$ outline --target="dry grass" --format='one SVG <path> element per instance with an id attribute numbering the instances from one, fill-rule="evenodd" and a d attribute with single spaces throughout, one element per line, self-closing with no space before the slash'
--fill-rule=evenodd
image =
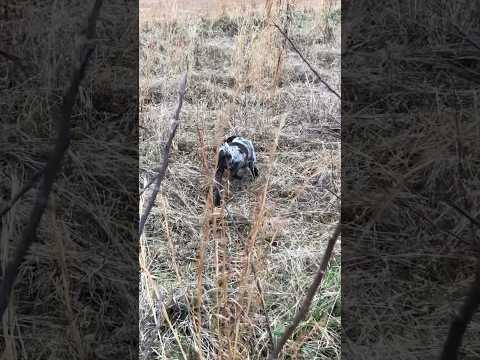
<path id="1" fill-rule="evenodd" d="M 173 20 L 171 19 L 179 20 L 192 15 L 211 16 L 215 17 L 242 13 L 245 14 L 264 10 L 266 4 L 271 1 L 259 0 L 139 0 L 140 14 L 142 21 L 149 20 Z M 313 9 L 323 9 L 331 4 L 332 0 L 294 0 L 296 6 Z"/>
<path id="2" fill-rule="evenodd" d="M 170 22 L 150 20 L 141 24 L 140 44 L 140 125 L 144 128 L 140 135 L 140 157 L 141 175 L 158 165 L 163 138 L 175 106 L 178 80 L 181 73 L 189 68 L 189 84 L 167 176 L 141 241 L 141 291 L 140 295 L 141 351 L 144 358 L 178 359 L 194 357 L 204 359 L 264 359 L 269 351 L 269 339 L 266 320 L 256 283 L 260 283 L 273 336 L 277 339 L 292 318 L 318 266 L 327 240 L 339 216 L 340 172 L 339 156 L 340 105 L 338 100 L 321 85 L 296 54 L 289 50 L 284 53 L 283 66 L 277 71 L 282 38 L 273 27 L 267 26 L 263 12 L 255 15 L 234 14 L 217 17 L 193 17 Z M 330 359 L 340 357 L 340 254 L 337 248 L 320 293 L 315 299 L 309 317 L 295 332 L 293 341 L 288 342 L 283 356 L 287 358 Z M 326 81 L 339 91 L 340 71 L 340 34 L 339 9 L 336 5 L 321 11 L 293 9 L 290 35 Z M 227 210 L 213 211 L 209 191 L 214 169 L 216 147 L 223 138 L 234 133 L 251 138 L 257 148 L 261 177 L 255 182 L 230 182 Z M 271 16 L 279 17 L 284 12 L 274 5 Z M 278 87 L 273 86 L 275 71 L 280 74 Z M 256 267 L 256 277 L 251 271 L 252 262 Z M 275 19 L 282 24 L 283 17 Z"/>
<path id="3" fill-rule="evenodd" d="M 0 358 L 5 359 L 49 359 L 123 358 L 135 347 L 137 306 L 136 292 L 137 244 L 131 241 L 138 232 L 133 220 L 138 211 L 135 205 L 138 176 L 135 172 L 137 155 L 136 113 L 135 98 L 136 90 L 135 74 L 136 53 L 130 46 L 136 43 L 137 25 L 116 27 L 116 19 L 128 19 L 125 7 L 105 3 L 97 29 L 98 50 L 87 68 L 87 75 L 80 87 L 72 118 L 72 142 L 49 200 L 48 208 L 37 232 L 37 239 L 20 271 L 7 314 L 3 317 L 0 341 Z M 0 136 L 2 151 L 0 166 L 1 208 L 44 164 L 53 144 L 56 115 L 71 74 L 75 40 L 93 3 L 72 0 L 63 2 L 47 1 L 34 5 L 29 2 L 10 3 L 9 19 L 2 20 L 0 35 L 3 50 L 22 58 L 24 71 L 11 62 L 0 61 L 0 110 L 2 117 Z M 0 248 L 0 265 L 3 271 L 16 246 L 27 221 L 35 193 L 35 189 L 26 194 L 1 221 Z M 118 84 L 111 76 L 132 81 L 114 89 L 107 88 Z M 129 174 L 125 169 L 134 169 Z"/>
<path id="4" fill-rule="evenodd" d="M 478 20 L 480 9 L 479 4 L 462 2 L 462 6 L 447 2 L 426 1 L 419 3 L 403 3 L 392 9 L 388 1 L 378 1 L 373 10 L 352 2 L 349 17 L 345 24 L 351 26 L 345 39 L 354 52 L 342 52 L 342 78 L 343 90 L 342 144 L 347 150 L 342 153 L 342 191 L 348 202 L 342 204 L 342 221 L 351 227 L 344 227 L 342 254 L 342 288 L 343 292 L 342 317 L 344 332 L 342 339 L 342 357 L 353 359 L 434 359 L 439 357 L 454 311 L 458 311 L 466 290 L 473 279 L 475 259 L 478 255 L 478 229 L 474 229 L 467 219 L 441 201 L 448 200 L 477 217 L 479 198 L 478 186 L 479 132 L 478 88 L 480 71 L 477 47 L 467 40 L 463 32 L 479 43 Z M 461 359 L 478 359 L 480 352 L 479 341 L 479 318 L 477 314 L 466 333 Z"/>

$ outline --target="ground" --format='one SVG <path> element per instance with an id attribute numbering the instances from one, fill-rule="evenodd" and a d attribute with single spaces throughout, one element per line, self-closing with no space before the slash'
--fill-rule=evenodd
<path id="1" fill-rule="evenodd" d="M 149 18 L 162 19 L 174 17 L 182 17 L 193 14 L 213 16 L 234 11 L 251 10 L 260 11 L 264 8 L 266 1 L 262 0 L 140 0 L 140 8 L 142 20 Z M 330 0 L 295 0 L 296 7 L 315 9 L 323 9 L 333 2 Z"/>
<path id="2" fill-rule="evenodd" d="M 326 89 L 297 54 L 287 47 L 276 29 L 268 25 L 271 19 L 285 27 L 285 7 L 278 8 L 275 2 L 269 17 L 262 7 L 255 13 L 242 9 L 217 15 L 199 16 L 186 13 L 169 22 L 162 18 L 144 17 L 140 27 L 140 190 L 151 170 L 162 161 L 162 145 L 177 103 L 178 83 L 183 73 L 188 70 L 188 87 L 166 177 L 141 240 L 141 350 L 144 357 L 167 359 L 184 358 L 195 352 L 199 358 L 264 359 L 270 349 L 268 327 L 276 341 L 293 317 L 319 265 L 327 240 L 339 218 L 340 194 L 340 100 Z M 319 292 L 314 299 L 311 310 L 286 346 L 283 354 L 284 358 L 335 359 L 340 358 L 340 249 L 338 245 Z M 300 6 L 290 9 L 289 35 L 323 80 L 340 92 L 340 14 L 338 4 L 329 3 L 322 8 L 312 9 Z M 252 139 L 257 152 L 261 177 L 254 181 L 230 181 L 225 211 L 213 208 L 208 197 L 218 144 L 233 133 Z"/>

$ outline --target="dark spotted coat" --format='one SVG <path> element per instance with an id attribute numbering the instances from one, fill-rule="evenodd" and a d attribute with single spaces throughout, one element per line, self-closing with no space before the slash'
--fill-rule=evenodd
<path id="1" fill-rule="evenodd" d="M 247 139 L 237 136 L 230 136 L 221 146 L 219 152 L 219 157 L 215 176 L 214 193 L 214 202 L 215 206 L 220 206 L 221 200 L 221 194 L 223 190 L 222 179 L 225 171 L 229 170 L 232 177 L 238 179 L 243 179 L 242 171 L 247 168 L 255 179 L 258 175 L 258 169 L 256 165 L 256 155 L 255 150 L 251 141 Z"/>

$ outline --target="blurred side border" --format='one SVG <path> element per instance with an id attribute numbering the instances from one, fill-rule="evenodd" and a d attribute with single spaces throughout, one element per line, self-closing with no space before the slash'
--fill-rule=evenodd
<path id="1" fill-rule="evenodd" d="M 0 258 L 1 280 L 5 281 L 6 271 L 20 245 L 36 203 L 45 201 L 45 209 L 34 231 L 34 238 L 18 268 L 15 281 L 2 322 L 0 349 L 1 356 L 8 359 L 45 358 L 89 359 L 94 358 L 138 359 L 138 203 L 138 1 L 103 2 L 96 23 L 96 33 L 92 39 L 88 35 L 89 16 L 96 1 L 6 1 L 0 7 L 0 98 L 1 125 L 0 188 L 2 213 L 0 239 Z M 72 99 L 69 129 L 69 145 L 65 152 L 48 197 L 38 197 L 45 177 L 45 167 L 61 134 L 57 130 L 66 108 L 65 99 L 80 62 L 88 49 L 92 49 L 84 73 Z"/>
<path id="2" fill-rule="evenodd" d="M 478 2 L 414 1 L 399 2 L 377 1 L 342 2 L 342 322 L 342 359 L 394 359 L 417 358 L 440 359 L 474 359 L 480 351 L 478 339 L 479 317 L 477 311 L 480 298 L 478 230 L 478 163 L 479 105 L 480 64 L 478 57 L 480 38 L 480 8 Z"/>

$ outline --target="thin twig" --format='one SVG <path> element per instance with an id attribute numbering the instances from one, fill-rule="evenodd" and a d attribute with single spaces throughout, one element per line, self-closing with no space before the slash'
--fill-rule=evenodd
<path id="1" fill-rule="evenodd" d="M 477 257 L 476 271 L 474 280 L 472 284 L 461 308 L 451 324 L 449 332 L 440 357 L 441 360 L 456 360 L 458 357 L 458 353 L 466 330 L 480 304 L 480 259 Z"/>
<path id="2" fill-rule="evenodd" d="M 179 124 L 179 116 L 183 103 L 183 99 L 186 91 L 187 79 L 187 73 L 185 73 L 180 83 L 179 94 L 178 106 L 174 115 L 169 136 L 164 148 L 163 155 L 162 165 L 157 169 L 157 174 L 153 180 L 154 186 L 151 196 L 147 199 L 147 204 L 141 217 L 139 225 L 139 234 L 142 234 L 149 214 L 153 207 L 156 198 L 160 189 L 161 183 L 165 176 L 168 165 L 170 154 L 171 145 Z"/>
<path id="3" fill-rule="evenodd" d="M 450 20 L 449 22 L 451 23 L 462 36 L 468 42 L 474 47 L 479 50 L 480 50 L 480 45 L 475 41 L 467 34 L 460 28 L 458 24 Z"/>
<path id="4" fill-rule="evenodd" d="M 16 193 L 12 198 L 4 207 L 1 211 L 0 213 L 0 217 L 4 216 L 7 212 L 8 213 L 18 200 L 33 187 L 39 181 L 45 170 L 45 168 L 44 168 L 34 173 L 34 174 L 31 180 L 23 186 L 21 190 Z"/>
<path id="5" fill-rule="evenodd" d="M 283 55 L 287 48 L 287 41 L 285 37 L 284 38 L 278 52 L 277 62 L 274 75 L 273 87 L 274 89 L 278 86 L 280 78 L 281 69 L 283 64 Z M 290 22 L 291 22 L 290 9 L 290 4 L 288 0 L 287 0 L 286 5 L 284 23 L 284 31 L 285 35 L 288 35 L 288 31 Z"/>
<path id="6" fill-rule="evenodd" d="M 466 330 L 480 304 L 480 256 L 477 255 L 475 274 L 475 276 L 462 306 L 452 322 L 440 358 L 442 360 L 457 360 L 459 351 Z M 464 210 L 449 201 L 441 201 L 454 209 L 467 219 L 474 225 L 480 229 L 480 223 Z M 472 245 L 475 246 L 475 240 Z"/>
<path id="7" fill-rule="evenodd" d="M 284 31 L 274 22 L 271 23 L 278 29 L 278 30 L 287 40 L 289 42 L 293 49 L 300 57 L 315 75 L 316 75 L 320 82 L 326 86 L 328 90 L 338 97 L 341 100 L 341 96 L 326 82 L 320 77 L 319 73 L 315 70 L 298 49 L 292 41 Z"/>
<path id="8" fill-rule="evenodd" d="M 256 267 L 254 263 L 254 262 L 253 258 L 251 264 L 252 270 L 256 283 L 257 290 L 259 294 L 260 300 L 262 306 L 262 310 L 264 314 L 265 318 L 266 326 L 269 337 L 270 344 L 272 350 L 274 347 L 274 340 L 271 328 L 271 322 L 266 308 L 265 301 L 263 294 L 263 290 L 260 281 L 257 276 Z"/>
<path id="9" fill-rule="evenodd" d="M 71 137 L 70 130 L 70 120 L 74 104 L 78 93 L 79 85 L 84 77 L 87 64 L 90 57 L 94 49 L 87 41 L 94 38 L 96 24 L 102 3 L 102 0 L 96 0 L 95 4 L 89 16 L 85 34 L 87 40 L 80 49 L 78 63 L 75 64 L 70 84 L 63 98 L 61 112 L 57 122 L 57 137 L 55 146 L 45 167 L 44 174 L 37 195 L 36 200 L 31 212 L 30 219 L 16 250 L 13 259 L 8 265 L 6 269 L 5 274 L 0 286 L 0 317 L 2 317 L 9 303 L 10 295 L 18 273 L 19 268 L 32 244 L 36 239 L 36 231 L 48 202 L 48 198 L 57 174 L 60 170 L 63 157 L 69 146 Z"/>
<path id="10" fill-rule="evenodd" d="M 301 307 L 297 312 L 291 324 L 288 326 L 283 335 L 272 352 L 269 357 L 270 360 L 276 360 L 286 342 L 290 338 L 294 331 L 307 314 L 312 301 L 322 280 L 330 259 L 332 255 L 334 246 L 340 234 L 340 224 L 338 224 L 333 234 L 330 238 L 321 263 L 317 273 L 313 281 L 308 290 Z"/>
<path id="11" fill-rule="evenodd" d="M 2 50 L 0 50 L 0 56 L 1 56 L 8 60 L 12 62 L 16 65 L 20 67 L 22 71 L 26 71 L 26 67 L 23 63 L 22 59 L 21 59 L 17 56 L 10 54 Z"/>
<path id="12" fill-rule="evenodd" d="M 20 58 L 14 55 L 12 55 L 0 49 L 0 56 L 1 56 L 13 62 L 20 62 L 21 60 Z"/>
<path id="13" fill-rule="evenodd" d="M 256 267 L 254 263 L 253 258 L 251 264 L 252 271 L 256 281 L 257 290 L 261 301 L 262 309 L 263 313 L 264 313 L 267 331 L 269 336 L 269 339 L 271 346 L 272 351 L 274 347 L 274 343 L 273 334 L 271 328 L 271 322 L 267 311 L 263 294 L 263 290 L 260 282 L 257 276 Z M 242 237 L 242 235 L 238 230 L 237 224 L 233 216 L 230 212 L 226 205 L 224 207 L 228 216 L 229 216 L 235 229 L 240 237 Z"/>
<path id="14" fill-rule="evenodd" d="M 480 229 L 480 222 L 475 219 L 469 214 L 464 210 L 460 208 L 454 204 L 449 201 L 445 200 L 440 200 L 443 202 L 454 209 L 469 220 L 469 221 Z"/>
<path id="15" fill-rule="evenodd" d="M 270 159 L 268 169 L 266 172 L 265 181 L 263 188 L 257 199 L 258 203 L 255 216 L 254 217 L 255 221 L 252 227 L 249 235 L 245 242 L 244 254 L 243 261 L 244 265 L 240 275 L 239 287 L 241 291 L 239 292 L 237 305 L 240 310 L 243 311 L 241 304 L 243 299 L 242 296 L 244 294 L 245 284 L 247 280 L 253 259 L 252 258 L 252 254 L 259 230 L 262 226 L 265 215 L 267 194 L 272 175 L 272 170 L 275 163 L 275 155 L 278 148 L 280 134 L 284 124 L 286 117 L 282 116 L 276 132 L 272 146 L 270 149 L 269 158 Z M 239 333 L 241 321 L 237 317 L 235 326 L 234 349 L 236 349 L 237 342 L 239 337 Z"/>
<path id="16" fill-rule="evenodd" d="M 170 319 L 167 311 L 163 302 L 161 302 L 161 310 L 164 317 L 167 322 L 170 329 L 180 349 L 182 356 L 184 360 L 187 360 L 188 358 L 182 346 L 182 344 L 178 335 L 174 328 Z"/>

